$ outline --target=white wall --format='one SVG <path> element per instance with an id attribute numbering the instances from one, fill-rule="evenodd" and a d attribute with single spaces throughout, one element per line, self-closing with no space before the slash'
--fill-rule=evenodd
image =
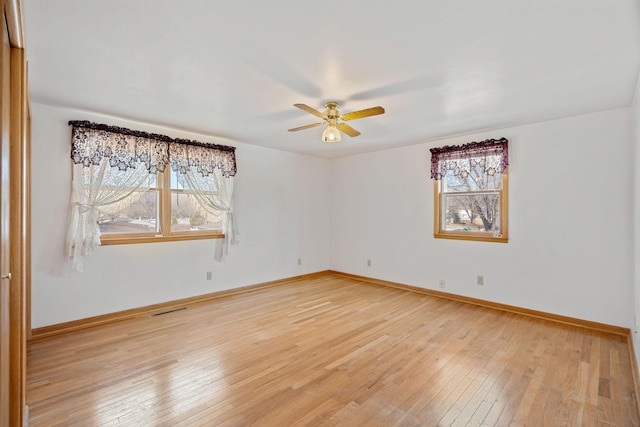
<path id="1" fill-rule="evenodd" d="M 73 272 L 64 261 L 63 250 L 70 186 L 70 120 L 84 119 L 191 139 L 212 140 L 198 135 L 33 103 L 32 108 L 32 323 L 36 327 L 322 270 L 330 269 L 439 290 L 438 280 L 445 279 L 447 292 L 630 328 L 640 304 L 634 302 L 634 223 L 640 220 L 639 208 L 634 213 L 632 120 L 638 128 L 638 109 L 620 109 L 327 161 L 321 159 L 236 143 L 238 160 L 235 202 L 241 240 L 222 263 L 213 262 L 214 241 L 175 242 L 101 247 L 85 261 L 85 273 Z M 502 244 L 433 239 L 433 185 L 429 177 L 430 147 L 503 137 L 510 139 L 510 243 Z M 474 285 L 477 274 L 485 275 L 485 286 Z M 640 201 L 640 185 L 635 186 L 635 199 Z M 206 281 L 206 271 L 213 271 L 213 281 Z M 297 266 L 297 257 L 303 258 L 303 266 Z"/>
<path id="2" fill-rule="evenodd" d="M 263 282 L 328 269 L 330 232 L 329 227 L 329 160 L 278 151 L 245 144 L 235 144 L 238 167 L 235 188 L 235 212 L 240 232 L 240 242 L 230 248 L 230 255 L 219 263 L 213 260 L 214 240 L 109 246 L 100 247 L 85 262 L 84 273 L 73 272 L 65 261 L 63 253 L 70 189 L 71 169 L 69 120 L 87 120 L 208 142 L 225 143 L 205 136 L 104 117 L 86 112 L 58 108 L 32 103 L 32 325 L 37 327 Z M 206 281 L 206 271 L 213 271 L 213 281 Z M 302 258 L 302 266 L 297 265 L 297 258 Z"/>
<path id="3" fill-rule="evenodd" d="M 640 251 L 640 72 L 638 76 L 631 109 L 631 119 L 633 142 L 632 146 L 634 170 L 634 187 L 633 191 L 634 209 L 633 221 L 634 227 L 634 282 L 633 286 L 634 298 L 634 307 L 633 340 L 635 349 L 636 357 L 640 357 Z M 640 358 L 637 361 L 640 370 Z"/>
<path id="4" fill-rule="evenodd" d="M 338 159 L 331 162 L 331 269 L 436 290 L 441 279 L 446 281 L 446 292 L 619 326 L 631 327 L 633 320 L 633 209 L 630 110 L 625 108 L 495 131 Z M 433 182 L 429 179 L 430 147 L 505 137 L 510 140 L 509 195 L 509 244 L 433 239 Z M 476 275 L 484 275 L 485 286 L 476 285 Z"/>

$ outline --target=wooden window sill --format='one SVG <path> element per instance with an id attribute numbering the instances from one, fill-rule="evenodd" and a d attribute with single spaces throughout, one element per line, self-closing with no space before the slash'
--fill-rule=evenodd
<path id="1" fill-rule="evenodd" d="M 478 241 L 485 242 L 508 243 L 508 237 L 503 236 L 501 237 L 493 237 L 492 235 L 488 235 L 476 233 L 443 233 L 439 234 L 434 232 L 434 238 L 442 239 L 457 240 Z"/>
<path id="2" fill-rule="evenodd" d="M 178 235 L 162 236 L 153 235 L 145 236 L 138 235 L 134 236 L 116 236 L 104 238 L 101 239 L 101 246 L 111 245 L 129 244 L 148 243 L 178 241 L 195 240 L 214 239 L 225 238 L 224 234 L 220 233 L 215 234 L 207 233 L 196 233 L 188 235 L 182 234 Z"/>

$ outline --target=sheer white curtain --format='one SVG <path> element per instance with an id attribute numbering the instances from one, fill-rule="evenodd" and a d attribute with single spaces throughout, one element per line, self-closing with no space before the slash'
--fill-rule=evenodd
<path id="1" fill-rule="evenodd" d="M 209 213 L 221 218 L 221 231 L 225 237 L 216 249 L 215 259 L 220 261 L 224 255 L 228 254 L 230 244 L 236 243 L 238 234 L 236 222 L 234 218 L 232 201 L 236 169 L 235 148 L 211 144 L 203 144 L 192 141 L 177 140 L 169 145 L 169 156 L 171 168 L 176 172 L 179 180 L 183 181 L 186 191 L 194 196 L 201 207 Z"/>
<path id="2" fill-rule="evenodd" d="M 123 201 L 135 191 L 148 190 L 157 172 L 164 170 L 168 160 L 168 143 L 159 140 L 153 135 L 136 133 L 125 129 L 105 126 L 82 121 L 69 122 L 73 126 L 71 157 L 74 164 L 70 208 L 65 249 L 74 269 L 83 271 L 83 257 L 89 255 L 100 243 L 100 229 L 97 221 L 100 208 L 120 202 L 129 203 L 134 199 Z"/>
<path id="3" fill-rule="evenodd" d="M 221 231 L 225 236 L 222 242 L 222 248 L 216 252 L 215 256 L 216 260 L 221 260 L 224 255 L 228 255 L 229 243 L 236 243 L 238 234 L 236 224 L 233 215 L 232 197 L 233 197 L 234 178 L 231 176 L 224 176 L 223 170 L 216 168 L 206 176 L 197 171 L 197 166 L 192 166 L 185 168 L 183 172 L 178 171 L 178 178 L 184 180 L 185 187 L 188 194 L 192 194 L 203 209 L 213 215 L 220 217 L 221 221 Z"/>
<path id="4" fill-rule="evenodd" d="M 74 269 L 83 272 L 83 257 L 89 255 L 100 243 L 100 230 L 98 220 L 99 208 L 123 201 L 136 190 L 148 190 L 150 186 L 149 172 L 143 162 L 134 168 L 129 168 L 123 171 L 109 165 L 109 159 L 103 157 L 98 165 L 90 165 L 86 167 L 82 164 L 74 164 L 73 169 L 73 175 L 71 201 L 66 246 L 66 250 Z"/>

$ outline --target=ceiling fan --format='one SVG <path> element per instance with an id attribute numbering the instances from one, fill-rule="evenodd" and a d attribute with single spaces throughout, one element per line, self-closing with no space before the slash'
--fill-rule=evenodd
<path id="1" fill-rule="evenodd" d="M 342 121 L 348 121 L 381 114 L 385 112 L 384 108 L 380 106 L 364 109 L 343 114 L 338 110 L 339 105 L 335 102 L 327 102 L 325 111 L 321 112 L 304 104 L 294 104 L 294 106 L 312 114 L 324 120 L 324 122 L 320 122 L 289 129 L 288 131 L 293 132 L 322 125 L 326 122 L 327 126 L 322 135 L 323 142 L 337 142 L 341 140 L 341 131 L 351 137 L 359 136 L 360 132 Z"/>

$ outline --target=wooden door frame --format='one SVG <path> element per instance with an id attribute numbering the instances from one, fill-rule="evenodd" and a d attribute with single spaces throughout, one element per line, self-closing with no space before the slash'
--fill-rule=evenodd
<path id="1" fill-rule="evenodd" d="M 27 241 L 26 230 L 26 157 L 25 118 L 24 49 L 11 48 L 11 76 L 10 163 L 10 270 L 12 274 L 10 296 L 11 342 L 11 355 L 10 359 L 11 369 L 11 411 L 12 425 L 24 425 L 26 398 L 26 286 L 27 278 L 26 263 L 27 255 L 25 250 Z"/>
<path id="2" fill-rule="evenodd" d="M 0 272 L 1 276 L 0 281 L 0 337 L 2 341 L 0 345 L 0 426 L 10 426 L 11 390 L 11 322 L 10 315 L 11 311 L 10 296 L 11 283 L 8 275 L 10 271 L 9 259 L 10 249 L 10 151 L 10 65 L 11 50 L 9 41 L 8 30 L 5 19 L 3 23 L 3 34 L 2 49 L 0 53 L 0 147 L 0 177 L 1 181 L 0 190 Z"/>
<path id="3" fill-rule="evenodd" d="M 26 342 L 29 335 L 27 318 L 30 312 L 30 247 L 29 159 L 29 106 L 26 73 L 26 57 L 24 47 L 23 17 L 21 0 L 1 0 L 3 8 L 4 18 L 7 25 L 10 47 L 10 79 L 9 123 L 2 126 L 9 126 L 9 243 L 10 249 L 9 266 L 11 275 L 9 295 L 10 303 L 9 311 L 10 323 L 10 349 L 9 363 L 10 367 L 9 388 L 9 426 L 22 426 L 28 424 L 28 410 L 26 406 Z"/>

